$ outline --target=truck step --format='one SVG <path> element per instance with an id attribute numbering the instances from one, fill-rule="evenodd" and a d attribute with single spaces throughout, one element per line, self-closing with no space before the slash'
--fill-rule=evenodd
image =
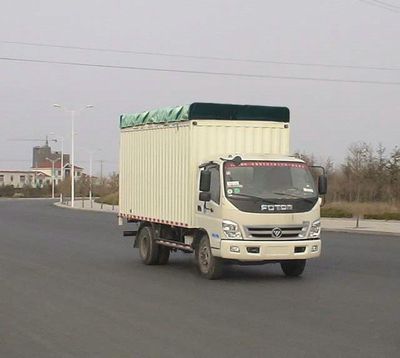
<path id="1" fill-rule="evenodd" d="M 160 238 L 160 239 L 155 240 L 158 244 L 169 247 L 185 251 L 186 252 L 192 252 L 194 251 L 190 244 L 188 245 L 183 243 L 179 243 L 171 240 L 163 239 Z"/>

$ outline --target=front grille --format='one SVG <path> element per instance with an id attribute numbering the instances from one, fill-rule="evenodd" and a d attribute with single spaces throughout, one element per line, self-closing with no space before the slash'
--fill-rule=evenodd
<path id="1" fill-rule="evenodd" d="M 287 238 L 298 238 L 301 233 L 304 237 L 305 232 L 306 233 L 308 226 L 305 222 L 303 226 L 281 226 L 283 227 L 275 226 L 251 226 L 245 227 L 246 232 L 246 236 L 253 239 L 275 239 L 277 240 Z M 272 231 L 276 228 L 282 229 L 282 235 L 278 238 L 273 236 Z"/>

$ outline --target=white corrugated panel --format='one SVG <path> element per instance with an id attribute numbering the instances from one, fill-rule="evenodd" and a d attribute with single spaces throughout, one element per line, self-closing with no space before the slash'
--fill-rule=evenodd
<path id="1" fill-rule="evenodd" d="M 203 161 L 217 159 L 216 155 L 231 154 L 260 153 L 287 155 L 289 151 L 289 129 L 284 127 L 284 123 L 237 121 L 208 121 L 203 120 L 176 124 L 158 125 L 148 125 L 121 130 L 120 157 L 120 213 L 153 221 L 162 221 L 180 226 L 193 226 L 198 194 L 197 183 L 198 167 Z"/>
<path id="2" fill-rule="evenodd" d="M 192 140 L 193 146 L 193 160 L 210 160 L 213 155 L 224 154 L 242 154 L 249 153 L 289 155 L 289 128 L 285 128 L 283 123 L 268 122 L 230 121 L 206 121 L 202 120 L 197 122 L 197 126 L 193 126 L 193 136 Z"/>
<path id="3" fill-rule="evenodd" d="M 149 220 L 161 219 L 170 222 L 181 224 L 189 224 L 191 220 L 191 214 L 188 210 L 189 204 L 189 189 L 188 178 L 190 170 L 189 165 L 189 142 L 190 122 L 180 126 L 160 125 L 137 127 L 121 131 L 120 168 L 120 213 L 144 217 Z"/>

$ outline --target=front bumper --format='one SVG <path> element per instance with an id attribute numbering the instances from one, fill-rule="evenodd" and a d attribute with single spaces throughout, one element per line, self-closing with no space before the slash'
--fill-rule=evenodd
<path id="1" fill-rule="evenodd" d="M 220 250 L 213 250 L 213 254 L 222 258 L 243 261 L 256 261 L 279 260 L 302 259 L 308 259 L 320 256 L 321 250 L 321 242 L 320 238 L 315 240 L 304 240 L 282 241 L 258 241 L 236 240 L 221 240 Z"/>

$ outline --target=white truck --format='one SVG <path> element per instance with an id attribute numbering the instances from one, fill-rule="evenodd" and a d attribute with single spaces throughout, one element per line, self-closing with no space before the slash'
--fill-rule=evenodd
<path id="1" fill-rule="evenodd" d="M 318 257 L 321 253 L 320 196 L 327 192 L 327 181 L 324 173 L 314 180 L 310 170 L 303 161 L 289 155 L 289 108 L 281 107 L 203 103 L 194 103 L 189 105 L 134 114 L 121 115 L 119 219 L 120 226 L 126 222 L 131 224 L 131 229 L 123 232 L 127 236 L 135 236 L 134 247 L 138 248 L 142 260 L 146 265 L 167 264 L 171 251 L 194 252 L 199 273 L 210 280 L 220 277 L 225 264 L 254 264 L 279 263 L 287 276 L 298 276 L 302 274 L 307 259 Z"/>

